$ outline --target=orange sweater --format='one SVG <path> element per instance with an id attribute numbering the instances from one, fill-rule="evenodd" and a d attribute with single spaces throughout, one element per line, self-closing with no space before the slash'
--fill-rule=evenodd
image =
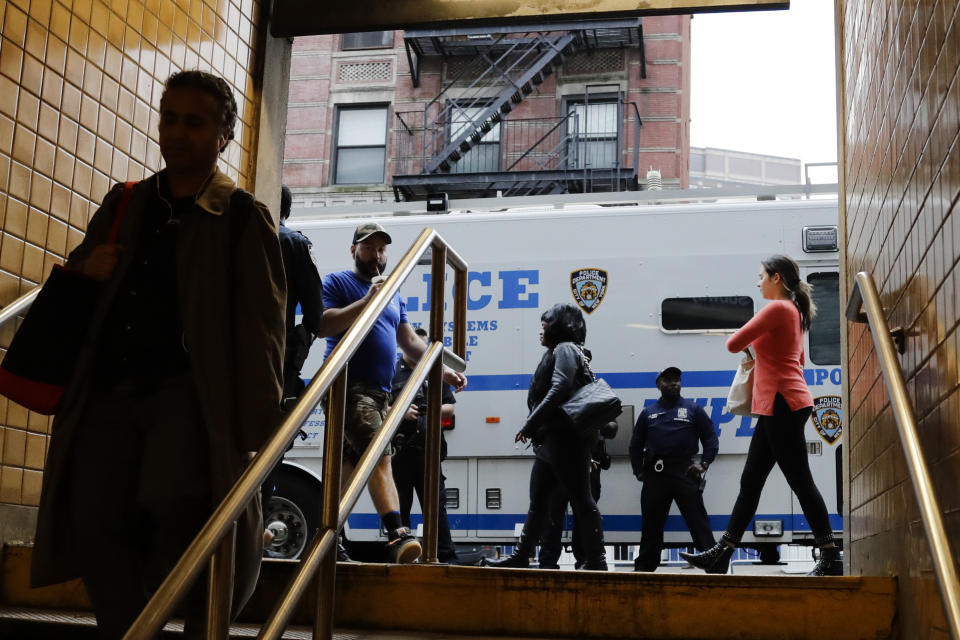
<path id="1" fill-rule="evenodd" d="M 773 415 L 774 396 L 780 392 L 792 412 L 813 405 L 812 397 L 803 376 L 804 352 L 800 313 L 794 302 L 783 300 L 773 300 L 727 340 L 727 348 L 733 354 L 753 345 L 756 359 L 753 387 L 752 412 L 758 415 Z"/>

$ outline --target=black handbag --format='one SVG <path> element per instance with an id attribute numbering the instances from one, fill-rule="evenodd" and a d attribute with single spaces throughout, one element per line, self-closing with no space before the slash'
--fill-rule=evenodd
<path id="1" fill-rule="evenodd" d="M 589 360 L 581 348 L 577 345 L 586 370 L 590 375 L 591 381 L 577 389 L 561 407 L 563 413 L 567 418 L 572 429 L 579 434 L 585 436 L 598 432 L 600 428 L 607 423 L 616 419 L 622 413 L 622 403 L 605 380 L 596 378 L 590 367 Z"/>
<path id="2" fill-rule="evenodd" d="M 48 277 L 13 338 L 0 366 L 0 393 L 29 410 L 46 415 L 55 413 L 64 391 L 72 376 L 104 283 L 85 276 L 81 272 L 56 265 Z M 120 200 L 109 237 L 109 243 L 115 242 L 120 224 L 131 196 L 134 182 L 127 182 Z"/>

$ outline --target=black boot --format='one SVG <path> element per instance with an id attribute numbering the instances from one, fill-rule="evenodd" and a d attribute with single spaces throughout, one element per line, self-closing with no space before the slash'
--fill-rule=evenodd
<path id="1" fill-rule="evenodd" d="M 840 549 L 836 547 L 820 548 L 820 556 L 813 570 L 807 575 L 812 577 L 831 576 L 843 576 L 843 567 L 841 559 Z"/>
<path id="2" fill-rule="evenodd" d="M 513 553 L 509 556 L 497 559 L 490 559 L 484 558 L 481 562 L 481 566 L 504 568 L 529 568 L 529 559 L 535 554 L 536 546 L 543 528 L 543 517 L 539 512 L 528 511 L 520 537 Z"/>
<path id="3" fill-rule="evenodd" d="M 608 566 L 606 562 L 604 538 L 601 513 L 597 510 L 594 510 L 589 517 L 590 526 L 584 528 L 581 532 L 587 534 L 585 543 L 586 559 L 581 568 L 585 570 L 608 571 Z"/>
<path id="4" fill-rule="evenodd" d="M 685 560 L 693 566 L 704 570 L 708 573 L 717 574 L 723 574 L 727 573 L 730 559 L 734 550 L 722 540 L 706 551 L 697 553 L 680 552 L 679 555 Z"/>

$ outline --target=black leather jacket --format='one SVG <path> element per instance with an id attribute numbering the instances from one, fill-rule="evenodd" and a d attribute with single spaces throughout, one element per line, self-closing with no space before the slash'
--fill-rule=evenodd
<path id="1" fill-rule="evenodd" d="M 577 388 L 591 381 L 578 346 L 571 342 L 562 342 L 552 349 L 546 351 L 531 379 L 527 402 L 530 412 L 521 431 L 526 436 L 532 439 L 535 445 L 541 444 L 548 430 L 563 429 L 562 421 L 563 417 L 558 415 L 559 408 Z"/>

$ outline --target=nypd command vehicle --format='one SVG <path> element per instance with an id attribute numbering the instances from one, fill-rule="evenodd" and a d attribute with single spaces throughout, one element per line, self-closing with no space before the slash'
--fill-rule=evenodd
<path id="1" fill-rule="evenodd" d="M 530 377 L 543 352 L 538 340 L 541 312 L 556 302 L 570 302 L 582 308 L 587 322 L 586 346 L 593 352 L 593 369 L 617 391 L 625 406 L 616 438 L 606 443 L 613 465 L 602 474 L 601 508 L 607 545 L 619 545 L 617 556 L 640 541 L 640 484 L 629 469 L 628 444 L 638 411 L 656 399 L 655 372 L 671 365 L 682 369 L 683 395 L 704 406 L 719 436 L 720 453 L 708 472 L 704 498 L 714 531 L 723 532 L 731 511 L 755 420 L 726 412 L 726 396 L 739 360 L 725 349 L 726 338 L 765 304 L 756 285 L 762 259 L 774 253 L 790 254 L 799 262 L 802 277 L 812 284 L 819 312 L 807 337 L 805 375 L 816 405 L 805 432 L 810 464 L 836 530 L 841 530 L 840 449 L 844 425 L 841 386 L 836 198 L 679 204 L 632 202 L 603 205 L 564 202 L 562 195 L 545 206 L 494 210 L 498 200 L 486 200 L 486 208 L 437 214 L 375 216 L 394 238 L 387 257 L 395 264 L 423 228 L 434 227 L 469 263 L 467 329 L 468 387 L 457 396 L 455 428 L 446 433 L 450 456 L 444 463 L 447 511 L 455 543 L 513 544 L 528 507 L 528 482 L 533 452 L 513 440 L 527 413 L 526 395 Z M 288 453 L 277 497 L 267 510 L 267 521 L 285 533 L 271 555 L 295 557 L 303 547 L 305 532 L 316 525 L 324 418 L 318 407 L 304 426 L 307 436 Z M 759 550 L 764 560 L 776 560 L 778 544 L 813 543 L 810 528 L 779 470 L 775 469 L 767 482 L 755 520 L 743 539 L 742 546 Z M 288 224 L 310 238 L 321 275 L 352 267 L 349 246 L 354 228 L 369 217 L 305 215 L 296 211 Z M 426 260 L 400 289 L 410 323 L 428 325 L 431 274 Z M 381 539 L 380 521 L 365 494 L 347 521 L 351 540 Z M 666 524 L 665 543 L 672 546 L 691 546 L 691 538 L 675 506 Z M 316 343 L 302 373 L 308 378 L 322 365 L 323 344 Z M 447 343 L 452 329 L 452 309 L 447 309 Z M 415 502 L 414 527 L 421 520 Z"/>

